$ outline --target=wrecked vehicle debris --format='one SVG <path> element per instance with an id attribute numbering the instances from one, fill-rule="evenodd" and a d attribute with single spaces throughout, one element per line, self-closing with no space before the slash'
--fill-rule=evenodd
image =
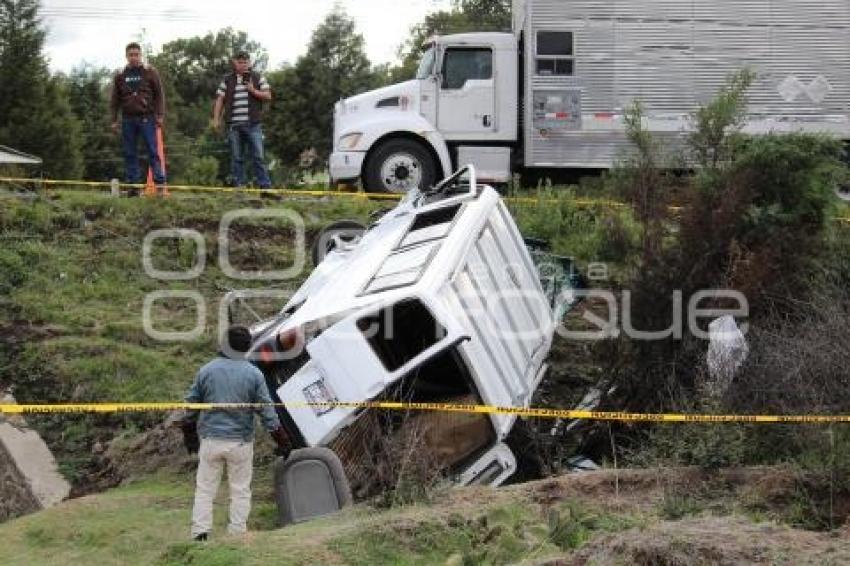
<path id="1" fill-rule="evenodd" d="M 571 260 L 549 254 L 543 241 L 524 241 L 505 204 L 494 189 L 477 184 L 473 167 L 467 167 L 428 191 L 412 191 L 365 230 L 347 222 L 335 226 L 340 230 L 321 240 L 317 267 L 275 318 L 254 325 L 252 359 L 263 370 L 284 425 L 302 447 L 329 447 L 340 458 L 355 498 L 361 499 L 381 491 L 388 441 L 415 438 L 416 453 L 458 484 L 500 485 L 516 471 L 517 461 L 505 442 L 517 418 L 511 415 L 434 412 L 390 412 L 339 406 L 307 406 L 312 403 L 383 401 L 476 404 L 527 407 L 547 370 L 546 361 L 559 317 L 578 301 L 572 292 L 581 280 Z"/>

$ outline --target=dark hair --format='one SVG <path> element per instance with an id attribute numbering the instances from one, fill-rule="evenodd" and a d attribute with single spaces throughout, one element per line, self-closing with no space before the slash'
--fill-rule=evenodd
<path id="1" fill-rule="evenodd" d="M 250 56 L 248 52 L 243 50 L 237 51 L 233 58 L 235 60 L 250 60 Z"/>
<path id="2" fill-rule="evenodd" d="M 126 45 L 125 50 L 125 54 L 131 50 L 132 49 L 137 49 L 141 52 L 141 47 L 139 43 L 135 42 L 131 42 Z"/>
<path id="3" fill-rule="evenodd" d="M 252 344 L 252 339 L 250 331 L 245 326 L 231 326 L 227 331 L 227 344 L 233 351 L 243 353 L 248 351 Z"/>

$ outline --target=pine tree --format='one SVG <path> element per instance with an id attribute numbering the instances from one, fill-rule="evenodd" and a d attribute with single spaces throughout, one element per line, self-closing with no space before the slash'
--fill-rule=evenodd
<path id="1" fill-rule="evenodd" d="M 84 64 L 72 70 L 66 81 L 66 85 L 70 106 L 81 127 L 82 153 L 84 163 L 83 178 L 91 180 L 105 180 L 122 177 L 123 172 L 121 148 L 110 128 L 111 118 L 106 110 L 111 87 L 111 74 L 108 69 L 89 66 Z"/>
<path id="2" fill-rule="evenodd" d="M 400 64 L 390 70 L 391 82 L 399 82 L 413 77 L 421 59 L 423 43 L 433 35 L 443 35 L 470 32 L 497 31 L 505 32 L 511 30 L 511 0 L 452 0 L 451 9 L 435 11 L 426 15 L 423 21 L 413 26 L 410 31 L 410 37 L 399 49 Z"/>
<path id="3" fill-rule="evenodd" d="M 39 4 L 37 0 L 0 0 L 0 143 L 40 156 L 44 161 L 44 171 L 50 176 L 76 178 L 82 173 L 80 127 L 70 108 L 64 81 L 50 75 L 43 52 L 46 33 L 38 15 Z"/>
<path id="4" fill-rule="evenodd" d="M 356 31 L 355 22 L 337 6 L 325 19 L 313 33 L 305 55 L 299 58 L 295 65 L 269 75 L 275 97 L 266 130 L 271 152 L 285 164 L 297 162 L 304 151 L 315 150 L 316 155 L 315 166 L 320 167 L 327 158 L 332 145 L 333 107 L 338 100 L 375 88 L 381 84 L 380 74 L 375 71 L 365 53 L 364 37 Z"/>

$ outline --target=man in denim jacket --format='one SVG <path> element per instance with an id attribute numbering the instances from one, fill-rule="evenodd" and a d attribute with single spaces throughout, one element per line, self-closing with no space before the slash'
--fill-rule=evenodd
<path id="1" fill-rule="evenodd" d="M 245 327 L 230 327 L 227 336 L 228 348 L 221 348 L 223 353 L 200 369 L 185 400 L 191 403 L 265 403 L 269 405 L 257 410 L 209 410 L 192 412 L 184 421 L 184 431 L 197 422 L 197 433 L 201 437 L 191 532 L 194 540 L 206 540 L 212 526 L 213 501 L 216 495 L 223 471 L 226 465 L 230 494 L 228 533 L 243 534 L 247 529 L 247 519 L 250 511 L 253 462 L 254 414 L 259 413 L 264 426 L 276 441 L 281 455 L 286 456 L 291 449 L 291 444 L 273 407 L 264 377 L 260 370 L 243 357 L 251 345 L 251 333 Z"/>

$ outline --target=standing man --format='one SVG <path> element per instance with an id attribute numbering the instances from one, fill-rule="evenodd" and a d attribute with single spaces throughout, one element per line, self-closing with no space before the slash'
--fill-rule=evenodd
<path id="1" fill-rule="evenodd" d="M 221 129 L 222 112 L 227 129 L 227 134 L 231 152 L 231 169 L 235 187 L 242 188 L 245 184 L 245 178 L 243 160 L 243 148 L 246 143 L 251 149 L 256 181 L 261 189 L 270 188 L 271 182 L 264 161 L 263 136 L 261 123 L 263 108 L 263 102 L 271 100 L 272 96 L 269 84 L 265 78 L 252 70 L 248 52 L 240 51 L 232 59 L 233 72 L 226 76 L 218 86 L 213 111 L 213 127 L 217 130 Z"/>
<path id="2" fill-rule="evenodd" d="M 125 162 L 125 176 L 128 183 L 140 183 L 142 178 L 137 155 L 137 142 L 140 134 L 144 141 L 158 194 L 163 194 L 166 181 L 157 145 L 157 127 L 161 127 L 164 121 L 165 105 L 163 90 L 159 75 L 154 68 L 142 62 L 141 49 L 138 43 L 132 42 L 125 47 L 127 66 L 114 77 L 110 106 L 112 117 L 112 128 L 115 133 L 119 131 L 118 113 L 120 108 L 122 118 L 121 129 Z"/>
<path id="3" fill-rule="evenodd" d="M 195 430 L 200 437 L 200 447 L 191 530 L 192 538 L 201 541 L 206 540 L 212 528 L 213 501 L 217 493 L 223 470 L 227 468 L 230 497 L 228 533 L 236 535 L 246 533 L 251 501 L 251 485 L 253 462 L 254 412 L 260 413 L 264 425 L 278 445 L 280 455 L 287 456 L 291 449 L 291 444 L 273 407 L 262 372 L 243 357 L 251 345 L 251 333 L 246 327 L 235 326 L 228 329 L 226 340 L 218 357 L 201 368 L 185 400 L 191 403 L 265 403 L 269 405 L 257 410 L 212 410 L 191 412 L 183 421 L 184 435 L 190 439 Z"/>

